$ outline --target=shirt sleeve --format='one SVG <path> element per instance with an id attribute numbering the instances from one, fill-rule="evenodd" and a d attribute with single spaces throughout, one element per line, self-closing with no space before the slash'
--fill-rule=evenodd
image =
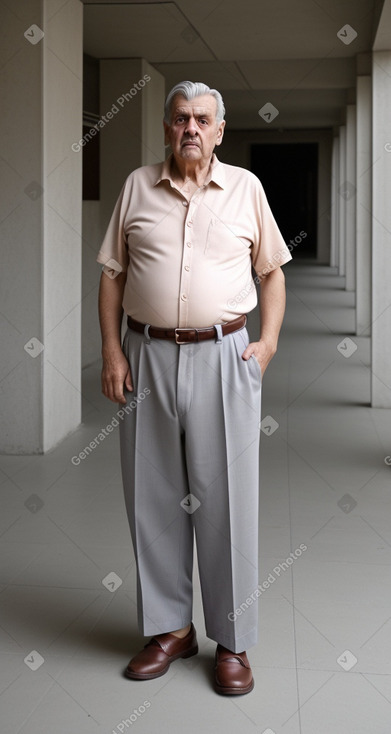
<path id="1" fill-rule="evenodd" d="M 282 236 L 269 205 L 264 189 L 258 179 L 256 179 L 255 205 L 256 221 L 256 230 L 254 238 L 251 257 L 253 266 L 258 276 L 263 277 L 275 269 L 291 260 L 292 256 Z"/>
<path id="2" fill-rule="evenodd" d="M 121 191 L 114 208 L 105 236 L 97 257 L 97 262 L 103 264 L 103 270 L 109 277 L 113 278 L 121 272 L 126 271 L 128 264 L 128 254 L 127 245 L 124 228 L 124 222 L 129 200 L 129 194 L 128 181 L 126 181 Z"/>

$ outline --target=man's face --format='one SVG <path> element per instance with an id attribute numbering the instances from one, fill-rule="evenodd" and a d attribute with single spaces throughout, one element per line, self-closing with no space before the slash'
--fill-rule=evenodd
<path id="1" fill-rule="evenodd" d="M 182 161 L 206 163 L 211 157 L 215 146 L 221 144 L 225 122 L 216 123 L 216 114 L 217 104 L 214 97 L 208 94 L 196 97 L 189 101 L 179 94 L 175 97 L 172 104 L 170 125 L 164 122 L 166 141 L 170 143 L 175 159 L 181 159 Z"/>

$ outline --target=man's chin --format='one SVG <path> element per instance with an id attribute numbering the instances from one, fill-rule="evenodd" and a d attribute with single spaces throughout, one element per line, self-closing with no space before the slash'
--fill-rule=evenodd
<path id="1" fill-rule="evenodd" d="M 202 154 L 200 148 L 197 146 L 185 146 L 180 149 L 179 156 L 185 159 L 192 159 L 196 160 L 201 158 Z"/>

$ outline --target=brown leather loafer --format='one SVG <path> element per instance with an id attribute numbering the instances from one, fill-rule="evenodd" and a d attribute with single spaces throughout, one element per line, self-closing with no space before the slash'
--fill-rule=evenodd
<path id="1" fill-rule="evenodd" d="M 170 633 L 166 633 L 160 634 L 152 638 L 136 656 L 131 659 L 126 669 L 125 674 L 128 678 L 139 680 L 146 680 L 156 678 L 165 674 L 173 661 L 179 658 L 187 658 L 197 654 L 198 650 L 196 631 L 192 622 L 190 632 L 183 638 L 179 638 Z"/>
<path id="2" fill-rule="evenodd" d="M 247 657 L 246 652 L 234 653 L 220 645 L 217 645 L 215 660 L 215 689 L 217 693 L 225 695 L 240 695 L 248 693 L 254 688 L 254 682 L 250 665 Z"/>

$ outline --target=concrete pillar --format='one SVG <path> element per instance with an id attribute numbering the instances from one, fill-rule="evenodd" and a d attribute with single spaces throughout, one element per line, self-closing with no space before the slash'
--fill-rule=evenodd
<path id="1" fill-rule="evenodd" d="M 330 260 L 330 267 L 337 267 L 339 256 L 339 168 L 340 164 L 339 159 L 339 138 L 336 134 L 333 139 L 332 154 L 332 165 L 331 188 L 331 237 Z"/>
<path id="2" fill-rule="evenodd" d="M 372 77 L 373 81 L 372 156 L 372 290 L 372 404 L 375 407 L 391 407 L 391 258 L 390 234 L 391 230 L 391 134 L 390 130 L 391 108 L 391 50 L 375 50 L 373 54 L 373 62 Z"/>
<path id="3" fill-rule="evenodd" d="M 331 218 L 330 214 L 331 196 L 330 186 L 331 172 L 332 137 L 331 135 L 319 143 L 318 150 L 318 215 L 317 238 L 317 262 L 321 264 L 329 264 L 330 260 L 331 234 Z"/>
<path id="4" fill-rule="evenodd" d="M 152 164 L 164 160 L 165 156 L 163 124 L 163 113 L 165 94 L 165 81 L 163 76 L 144 59 L 118 59 L 100 60 L 100 93 L 101 117 L 111 117 L 101 130 L 100 137 L 100 179 L 102 228 L 106 229 L 113 207 L 125 180 L 131 171 L 143 165 Z"/>
<path id="5" fill-rule="evenodd" d="M 338 238 L 339 242 L 338 267 L 339 275 L 344 276 L 346 272 L 346 200 L 344 195 L 346 178 L 346 125 L 340 126 L 339 145 L 339 186 L 338 190 L 339 194 L 339 234 Z"/>
<path id="6" fill-rule="evenodd" d="M 346 235 L 346 253 L 345 258 L 346 280 L 345 288 L 349 291 L 354 291 L 356 283 L 356 105 L 348 104 L 346 110 L 346 180 L 341 194 L 345 200 L 346 223 L 345 227 Z"/>
<path id="7" fill-rule="evenodd" d="M 56 444 L 81 422 L 80 366 L 81 244 L 81 201 L 82 159 L 71 150 L 71 144 L 81 138 L 82 108 L 82 4 L 77 0 L 60 5 L 49 0 L 19 0 L 9 9 L 1 5 L 1 22 L 8 43 L 1 48 L 5 57 L 0 76 L 0 92 L 2 103 L 2 194 L 0 218 L 4 268 L 0 310 L 3 316 L 1 344 L 7 344 L 1 370 L 2 378 L 0 385 L 2 409 L 0 418 L 1 452 L 28 454 L 45 452 Z"/>
<path id="8" fill-rule="evenodd" d="M 372 111 L 371 107 L 372 89 L 371 75 L 357 76 L 357 124 L 356 157 L 357 165 L 356 190 L 356 334 L 370 336 L 371 330 L 371 265 L 372 247 L 371 243 L 372 229 L 371 210 L 372 206 L 371 195 L 372 172 L 371 167 L 372 161 L 371 138 L 371 123 Z"/>

